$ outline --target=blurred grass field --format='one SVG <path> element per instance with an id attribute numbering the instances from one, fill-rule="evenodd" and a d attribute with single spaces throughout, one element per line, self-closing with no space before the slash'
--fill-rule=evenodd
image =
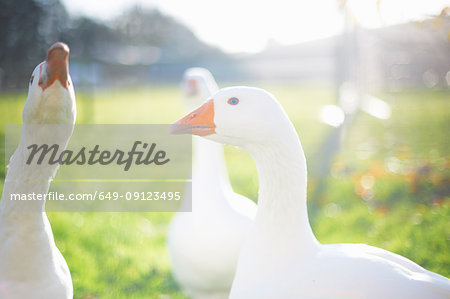
<path id="1" fill-rule="evenodd" d="M 390 120 L 380 121 L 362 113 L 358 115 L 344 137 L 341 151 L 333 161 L 330 173 L 324 179 L 328 184 L 320 197 L 311 199 L 319 180 L 315 167 L 319 164 L 317 153 L 324 139 L 331 129 L 318 121 L 318 114 L 322 105 L 334 103 L 333 89 L 290 85 L 286 86 L 260 86 L 270 91 L 280 100 L 298 131 L 307 155 L 309 172 L 308 194 L 314 217 L 310 220 L 317 237 L 322 243 L 346 242 L 371 244 L 404 255 L 428 269 L 450 277 L 450 208 L 450 108 L 449 93 L 441 91 L 424 91 L 378 94 L 392 106 L 393 112 Z M 169 261 L 165 248 L 165 236 L 172 213 L 50 213 L 49 217 L 58 247 L 68 262 L 73 278 L 75 298 L 185 298 L 171 276 Z M 77 123 L 169 123 L 183 116 L 180 91 L 177 86 L 83 92 L 77 92 Z M 226 147 L 226 155 L 230 177 L 235 191 L 256 200 L 258 185 L 255 166 L 249 155 L 239 149 Z M 4 125 L 10 123 L 21 123 L 21 113 L 26 97 L 26 93 L 0 94 L 1 179 L 5 178 Z"/>

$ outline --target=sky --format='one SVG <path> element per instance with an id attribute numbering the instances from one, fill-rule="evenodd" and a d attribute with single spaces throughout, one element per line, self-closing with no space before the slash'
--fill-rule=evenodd
<path id="1" fill-rule="evenodd" d="M 91 0 L 61 0 L 70 13 L 77 16 L 83 15 L 102 20 L 107 20 L 120 15 L 123 11 L 132 6 L 139 5 L 146 8 L 156 8 L 165 13 L 174 17 L 187 26 L 202 40 L 211 45 L 216 46 L 229 53 L 247 52 L 252 53 L 260 51 L 270 43 L 277 43 L 283 45 L 288 45 L 335 35 L 343 30 L 344 26 L 345 15 L 360 27 L 373 28 L 405 22 L 412 20 L 419 20 L 431 15 L 440 13 L 443 7 L 450 6 L 450 0 L 348 0 L 345 12 L 337 6 L 344 0 L 277 0 L 273 1 L 257 0 L 223 0 L 219 1 L 207 0 Z"/>

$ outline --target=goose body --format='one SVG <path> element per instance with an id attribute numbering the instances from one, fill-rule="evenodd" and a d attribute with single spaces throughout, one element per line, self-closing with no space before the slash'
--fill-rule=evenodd
<path id="1" fill-rule="evenodd" d="M 382 249 L 362 244 L 340 244 L 324 245 L 319 243 L 313 233 L 309 223 L 306 202 L 306 181 L 307 173 L 305 156 L 296 131 L 282 107 L 272 95 L 261 89 L 246 87 L 235 87 L 220 90 L 201 107 L 176 123 L 175 133 L 191 133 L 200 135 L 212 140 L 241 147 L 249 152 L 256 163 L 260 185 L 257 214 L 255 218 L 254 225 L 241 252 L 231 292 L 230 298 L 370 298 L 450 298 L 450 284 L 447 278 L 429 271 L 405 258 Z M 179 126 L 183 124 L 188 126 L 193 126 L 193 131 Z"/>
<path id="2" fill-rule="evenodd" d="M 220 144 L 194 136 L 193 141 L 194 161 L 193 159 L 192 189 L 185 190 L 192 193 L 192 212 L 180 212 L 176 214 L 170 224 L 167 242 L 174 276 L 185 292 L 194 298 L 228 298 L 235 271 L 240 250 L 246 237 L 256 210 L 256 206 L 251 200 L 233 192 L 228 178 L 224 159 L 223 148 Z M 217 85 L 211 74 L 206 69 L 194 68 L 186 71 L 183 79 L 182 86 L 184 93 L 184 101 L 187 108 L 191 109 L 201 104 L 203 100 L 217 90 Z"/>
<path id="3" fill-rule="evenodd" d="M 73 297 L 73 288 L 69 269 L 66 262 L 55 244 L 50 224 L 45 212 L 44 201 L 26 202 L 26 203 L 9 200 L 11 194 L 46 194 L 59 165 L 48 165 L 44 162 L 40 167 L 25 164 L 28 153 L 27 146 L 34 143 L 41 144 L 47 140 L 56 143 L 65 148 L 72 133 L 75 117 L 75 98 L 71 80 L 68 73 L 68 61 L 69 49 L 65 44 L 55 43 L 48 51 L 46 61 L 38 65 L 33 72 L 30 82 L 28 97 L 23 110 L 23 125 L 19 144 L 10 161 L 0 204 L 0 299 L 20 299 L 24 298 L 37 299 L 59 298 L 64 299 Z M 52 129 L 40 127 L 41 124 L 57 124 L 62 126 Z"/>

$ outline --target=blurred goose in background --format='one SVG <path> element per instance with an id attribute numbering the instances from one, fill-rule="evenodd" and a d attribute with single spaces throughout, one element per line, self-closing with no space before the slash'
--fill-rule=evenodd
<path id="1" fill-rule="evenodd" d="M 305 155 L 295 129 L 282 107 L 271 94 L 261 89 L 246 87 L 234 87 L 220 90 L 199 108 L 177 122 L 172 129 L 174 133 L 190 133 L 202 136 L 215 141 L 241 147 L 250 153 L 256 163 L 260 184 L 258 208 L 253 227 L 241 252 L 231 292 L 230 298 L 375 298 L 450 298 L 450 286 L 449 279 L 429 271 L 401 256 L 382 249 L 362 244 L 342 244 L 322 245 L 316 239 L 309 224 L 306 201 L 306 190 L 307 172 Z M 191 126 L 185 129 L 181 125 Z"/>
<path id="2" fill-rule="evenodd" d="M 192 191 L 192 213 L 180 212 L 175 215 L 170 224 L 167 242 L 174 276 L 186 293 L 195 298 L 228 298 L 235 271 L 240 249 L 246 237 L 256 211 L 256 205 L 251 200 L 233 192 L 227 173 L 222 145 L 217 143 L 194 136 L 193 141 L 194 156 L 192 178 L 192 190 L 188 189 L 187 193 Z M 189 111 L 200 105 L 213 93 L 217 91 L 217 84 L 209 71 L 202 68 L 191 68 L 185 72 L 182 84 L 185 105 Z"/>
<path id="3" fill-rule="evenodd" d="M 44 299 L 55 298 L 73 298 L 73 292 L 71 276 L 66 262 L 55 244 L 50 224 L 45 212 L 45 200 L 27 202 L 10 200 L 11 194 L 47 194 L 50 183 L 60 164 L 49 165 L 44 162 L 40 166 L 24 164 L 29 154 L 27 146 L 34 144 L 42 144 L 50 141 L 59 145 L 64 149 L 72 133 L 76 112 L 74 91 L 68 71 L 68 62 L 69 50 L 68 46 L 62 43 L 56 43 L 48 49 L 46 61 L 36 67 L 30 79 L 28 97 L 23 110 L 23 125 L 19 145 L 11 158 L 6 177 L 0 207 L 0 298 L 40 298 Z M 42 124 L 61 124 L 61 126 L 37 126 Z"/>

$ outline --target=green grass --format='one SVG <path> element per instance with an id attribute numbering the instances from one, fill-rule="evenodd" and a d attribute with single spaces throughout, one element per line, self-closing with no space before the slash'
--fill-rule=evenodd
<path id="1" fill-rule="evenodd" d="M 392 117 L 386 121 L 381 121 L 364 114 L 359 114 L 347 134 L 340 154 L 335 158 L 332 166 L 331 175 L 327 177 L 328 187 L 319 201 L 320 212 L 313 220 L 314 229 L 319 239 L 324 243 L 343 242 L 360 242 L 378 246 L 405 256 L 427 268 L 448 277 L 450 273 L 450 226 L 448 225 L 450 217 L 450 144 L 448 132 L 450 132 L 450 102 L 448 93 L 416 91 L 381 95 L 392 107 Z"/>
<path id="2" fill-rule="evenodd" d="M 331 129 L 318 121 L 317 116 L 322 105 L 335 102 L 332 89 L 311 87 L 283 86 L 262 86 L 272 92 L 282 103 L 298 131 L 308 159 L 310 204 L 315 212 L 311 221 L 317 237 L 322 243 L 345 242 L 360 242 L 384 248 L 408 257 L 431 270 L 449 277 L 450 269 L 449 241 L 450 237 L 449 214 L 450 158 L 449 154 L 450 106 L 447 93 L 430 91 L 387 94 L 379 94 L 393 106 L 393 114 L 390 120 L 381 121 L 361 113 L 356 117 L 352 126 L 343 139 L 342 150 L 333 161 L 331 173 L 322 178 L 316 177 L 317 153 L 323 140 Z M 75 298 L 185 298 L 171 276 L 169 261 L 165 247 L 165 236 L 172 213 L 48 213 L 57 244 L 69 264 L 75 288 Z M 77 93 L 78 123 L 170 123 L 183 115 L 178 87 L 162 87 Z M 256 200 L 258 183 L 254 164 L 248 154 L 239 149 L 226 146 L 226 157 L 232 184 L 237 192 Z M 4 125 L 8 123 L 21 123 L 21 111 L 26 98 L 24 93 L 0 95 L 1 174 L 4 179 L 4 160 L 3 147 Z M 312 198 L 320 178 L 327 182 L 325 191 L 318 198 Z M 371 186 L 366 189 L 362 187 L 362 182 Z"/>

